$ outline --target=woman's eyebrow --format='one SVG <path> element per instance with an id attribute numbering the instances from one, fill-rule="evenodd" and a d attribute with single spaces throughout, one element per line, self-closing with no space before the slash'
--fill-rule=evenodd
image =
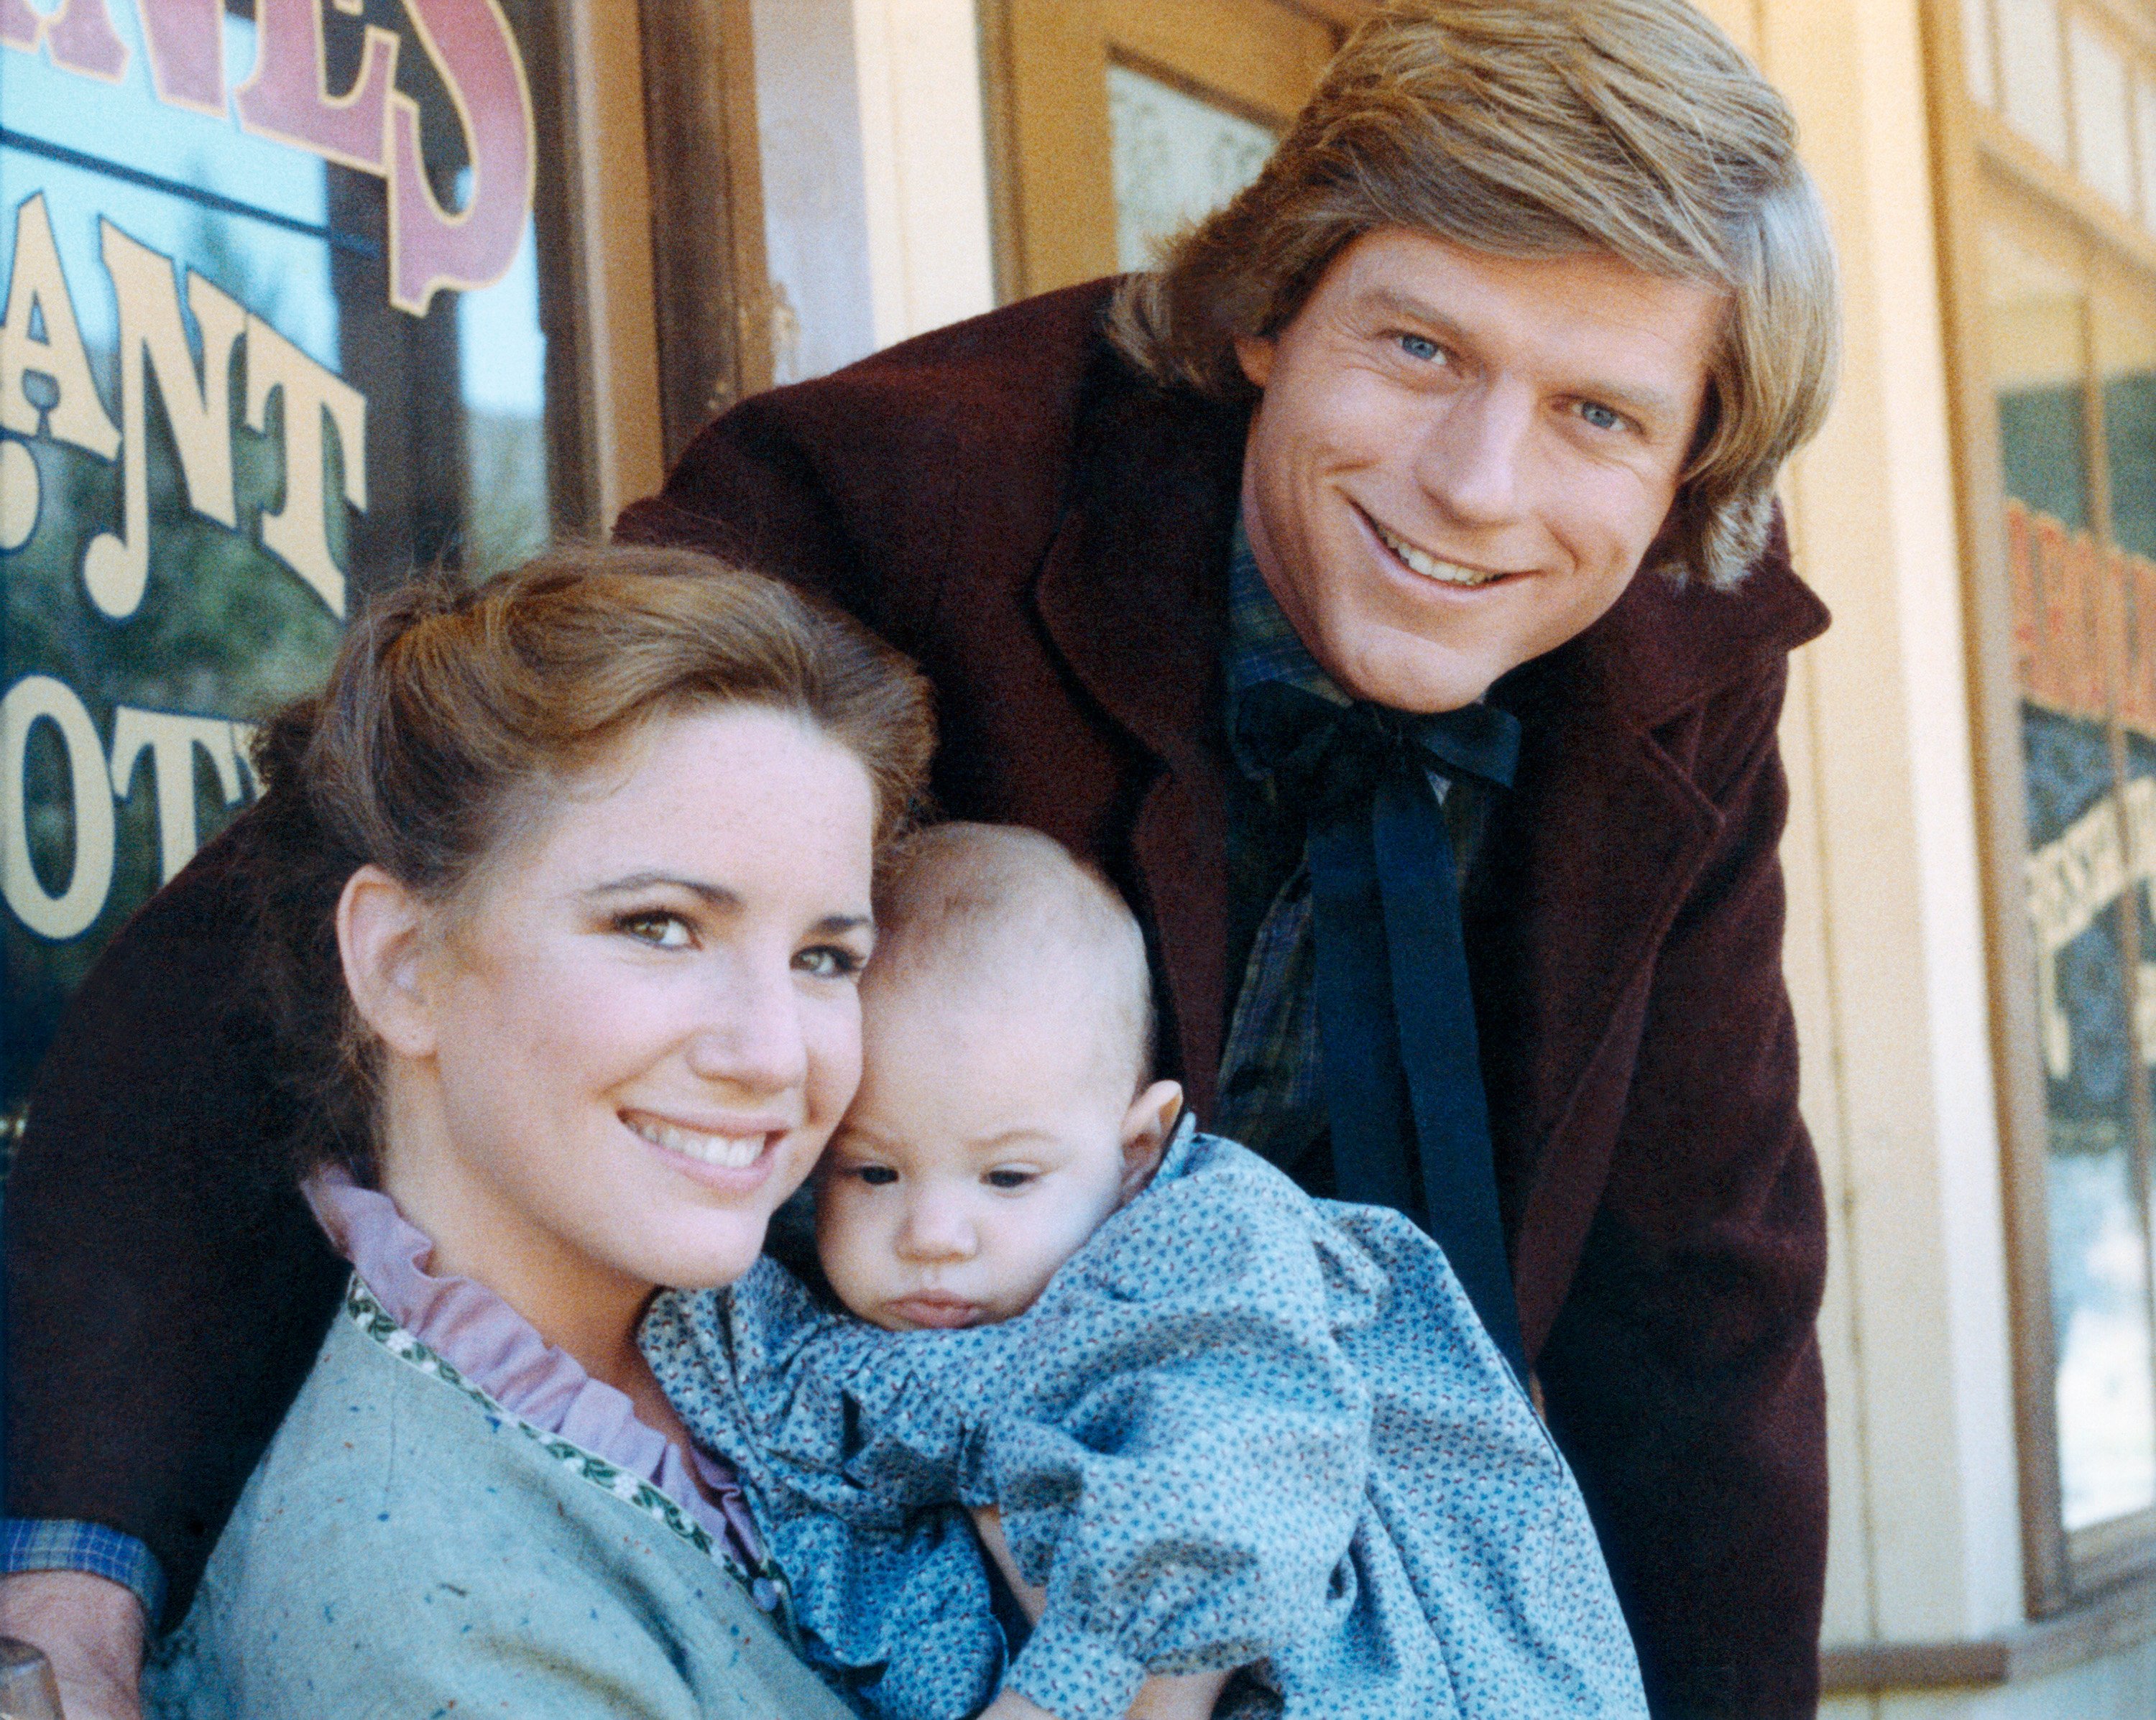
<path id="1" fill-rule="evenodd" d="M 716 908 L 737 909 L 742 905 L 739 893 L 725 887 L 656 871 L 640 872 L 592 887 L 582 893 L 588 898 L 634 893 L 660 886 L 680 889 Z"/>

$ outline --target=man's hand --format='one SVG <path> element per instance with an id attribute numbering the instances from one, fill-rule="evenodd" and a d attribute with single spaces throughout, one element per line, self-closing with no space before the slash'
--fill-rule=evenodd
<path id="1" fill-rule="evenodd" d="M 146 1626 L 141 1603 L 127 1587 L 86 1573 L 54 1569 L 0 1577 L 0 1635 L 25 1640 L 43 1650 L 54 1666 L 66 1720 L 142 1720 L 139 1687 Z"/>

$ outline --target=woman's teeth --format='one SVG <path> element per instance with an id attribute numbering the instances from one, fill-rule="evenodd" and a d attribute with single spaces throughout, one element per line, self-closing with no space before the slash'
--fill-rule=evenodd
<path id="1" fill-rule="evenodd" d="M 625 1115 L 623 1120 L 632 1131 L 653 1145 L 693 1160 L 721 1168 L 744 1169 L 753 1164 L 762 1151 L 767 1137 L 762 1134 L 743 1137 L 708 1134 L 684 1129 L 648 1116 Z"/>
<path id="2" fill-rule="evenodd" d="M 1405 565 L 1414 571 L 1426 577 L 1455 585 L 1478 586 L 1504 576 L 1500 573 L 1483 572 L 1438 559 L 1394 535 L 1379 525 L 1375 530 L 1386 546 Z"/>

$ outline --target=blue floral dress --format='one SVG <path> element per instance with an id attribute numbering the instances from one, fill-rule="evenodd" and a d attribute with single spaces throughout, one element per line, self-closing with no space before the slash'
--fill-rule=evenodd
<path id="1" fill-rule="evenodd" d="M 696 1436 L 737 1467 L 777 1563 L 787 1572 L 813 1664 L 862 1712 L 886 1720 L 963 1720 L 1008 1687 L 1065 1720 L 1119 1720 L 1147 1675 L 1245 1667 L 1234 1709 L 1300 1720 L 1410 1720 L 1548 1716 L 1645 1717 L 1635 1658 L 1583 1501 L 1567 1467 L 1434 1242 L 1396 1212 L 1314 1200 L 1250 1151 L 1185 1129 L 1147 1190 L 1110 1217 L 1023 1316 L 973 1329 L 889 1334 L 855 1319 L 768 1257 L 726 1290 L 662 1296 L 641 1334 L 658 1377 Z M 1019 1569 L 1047 1591 L 1045 1618 L 1012 1655 L 963 1506 L 998 1506 Z"/>

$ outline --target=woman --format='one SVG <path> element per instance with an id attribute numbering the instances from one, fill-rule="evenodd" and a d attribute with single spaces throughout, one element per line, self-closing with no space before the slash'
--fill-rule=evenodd
<path id="1" fill-rule="evenodd" d="M 247 829 L 269 983 L 306 1117 L 296 1159 L 318 1216 L 355 1268 L 344 1312 L 219 1542 L 194 1605 L 145 1678 L 151 1712 L 195 1716 L 508 1712 L 522 1716 L 838 1716 L 844 1712 L 786 1646 L 782 1599 L 726 1472 L 696 1454 L 633 1342 L 654 1287 L 728 1283 L 757 1258 L 771 1213 L 803 1178 L 855 1091 L 860 1051 L 855 975 L 870 954 L 871 859 L 919 790 L 932 737 L 923 685 L 891 652 L 779 586 L 683 551 L 563 551 L 466 593 L 440 579 L 416 581 L 352 627 L 323 697 L 280 718 L 264 747 L 267 794 Z"/>

